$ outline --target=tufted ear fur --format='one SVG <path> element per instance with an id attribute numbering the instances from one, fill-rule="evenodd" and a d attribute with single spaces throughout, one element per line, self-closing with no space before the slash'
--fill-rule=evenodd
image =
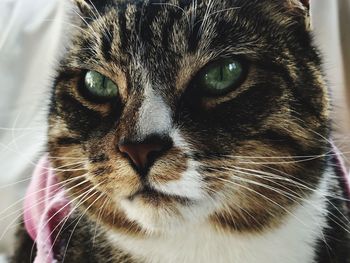
<path id="1" fill-rule="evenodd" d="M 310 0 L 286 0 L 288 7 L 289 8 L 297 13 L 301 14 L 304 16 L 305 20 L 305 25 L 308 30 L 311 30 L 312 28 L 310 16 Z"/>
<path id="2" fill-rule="evenodd" d="M 88 5 L 88 0 L 87 1 L 83 0 L 72 0 L 72 1 L 79 9 L 82 13 L 90 12 L 88 11 L 91 9 L 91 5 Z"/>
<path id="3" fill-rule="evenodd" d="M 286 0 L 290 7 L 294 7 L 295 9 L 295 7 L 304 9 L 309 10 L 310 6 L 310 0 Z"/>
<path id="4" fill-rule="evenodd" d="M 310 0 L 300 0 L 300 1 L 305 7 L 309 9 L 310 7 Z"/>
<path id="5" fill-rule="evenodd" d="M 107 4 L 111 4 L 112 1 L 108 0 L 71 0 L 78 8 L 80 10 L 81 14 L 83 14 L 87 16 L 96 15 L 96 13 L 100 12 Z"/>

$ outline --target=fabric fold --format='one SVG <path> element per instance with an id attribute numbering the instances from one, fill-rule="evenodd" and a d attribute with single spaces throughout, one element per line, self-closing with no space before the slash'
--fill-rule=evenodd
<path id="1" fill-rule="evenodd" d="M 36 242 L 37 254 L 34 263 L 50 263 L 55 262 L 54 248 L 55 246 L 57 234 L 61 227 L 61 223 L 63 223 L 71 210 L 70 206 L 63 189 L 62 184 L 58 183 L 53 170 L 50 166 L 47 155 L 44 155 L 38 163 L 35 169 L 28 189 L 25 197 L 24 206 L 24 221 L 26 229 L 31 238 Z"/>

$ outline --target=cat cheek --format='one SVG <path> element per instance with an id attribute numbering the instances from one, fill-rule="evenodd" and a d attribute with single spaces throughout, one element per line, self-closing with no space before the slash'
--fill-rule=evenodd
<path id="1" fill-rule="evenodd" d="M 199 165 L 197 162 L 189 160 L 187 169 L 184 172 L 180 174 L 180 179 L 160 184 L 153 183 L 152 186 L 159 191 L 171 195 L 175 195 L 193 200 L 200 200 L 205 198 L 206 194 L 204 190 L 204 186 L 202 182 L 202 177 L 198 170 Z"/>
<path id="2" fill-rule="evenodd" d="M 150 181 L 153 187 L 161 192 L 171 195 L 175 195 L 191 199 L 202 199 L 207 195 L 203 189 L 205 188 L 203 183 L 202 176 L 199 172 L 200 164 L 189 157 L 192 153 L 192 148 L 185 136 L 182 133 L 180 129 L 176 128 L 171 131 L 169 135 L 174 143 L 174 147 L 169 152 L 169 157 L 165 156 L 163 163 L 156 164 L 149 175 Z M 169 170 L 173 170 L 170 173 Z"/>
<path id="3" fill-rule="evenodd" d="M 108 166 L 96 167 L 94 165 L 90 165 L 88 169 L 89 173 L 88 178 L 94 185 L 98 185 L 98 189 L 108 195 L 110 195 L 113 200 L 118 201 L 126 198 L 132 195 L 139 189 L 142 187 L 141 183 L 138 176 L 132 168 L 126 163 L 122 161 L 114 160 L 113 163 Z"/>

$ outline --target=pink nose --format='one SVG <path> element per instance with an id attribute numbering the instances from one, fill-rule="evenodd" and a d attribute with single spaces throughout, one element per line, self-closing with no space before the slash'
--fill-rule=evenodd
<path id="1" fill-rule="evenodd" d="M 143 170 L 149 168 L 156 158 L 157 158 L 169 148 L 169 144 L 164 141 L 159 141 L 155 142 L 127 143 L 121 143 L 117 146 L 121 152 L 127 155 L 127 156 L 138 169 Z"/>

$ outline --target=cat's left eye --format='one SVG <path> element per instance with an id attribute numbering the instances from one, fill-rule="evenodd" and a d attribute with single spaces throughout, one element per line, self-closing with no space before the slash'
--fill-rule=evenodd
<path id="1" fill-rule="evenodd" d="M 241 82 L 242 78 L 245 73 L 244 65 L 237 59 L 231 58 L 233 59 L 226 59 L 215 62 L 205 67 L 196 79 L 196 85 L 201 91 L 207 95 L 212 96 L 218 96 L 223 95 L 231 91 L 237 87 Z"/>
<path id="2" fill-rule="evenodd" d="M 107 99 L 112 98 L 117 96 L 119 92 L 117 86 L 112 80 L 105 76 L 95 71 L 87 71 L 85 77 L 85 87 L 90 94 L 98 98 L 103 99 Z"/>

